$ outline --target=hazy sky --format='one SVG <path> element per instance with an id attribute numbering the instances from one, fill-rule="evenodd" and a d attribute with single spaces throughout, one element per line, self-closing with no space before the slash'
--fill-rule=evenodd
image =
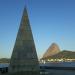
<path id="1" fill-rule="evenodd" d="M 23 11 L 24 8 L 27 3 L 27 6 L 29 17 L 30 22 L 33 34 L 36 47 L 37 52 L 39 57 L 43 55 L 43 54 L 53 42 L 57 43 L 59 46 L 61 50 L 71 50 L 75 51 L 75 0 L 30 0 L 26 2 L 24 1 L 26 0 L 0 0 L 0 58 L 6 57 L 10 58 L 12 53 L 16 37 L 20 23 Z"/>

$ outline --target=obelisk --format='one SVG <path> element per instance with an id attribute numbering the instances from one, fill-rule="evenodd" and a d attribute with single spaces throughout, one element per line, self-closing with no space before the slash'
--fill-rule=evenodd
<path id="1" fill-rule="evenodd" d="M 23 14 L 20 25 L 16 40 L 13 51 L 10 62 L 9 69 L 9 73 L 13 73 L 11 72 L 16 73 L 23 73 L 24 71 L 24 75 L 34 75 L 32 74 L 37 75 L 39 72 L 39 66 L 38 59 L 35 46 L 33 38 L 32 31 L 30 25 L 30 23 L 28 17 L 27 9 L 25 7 L 23 13 Z"/>

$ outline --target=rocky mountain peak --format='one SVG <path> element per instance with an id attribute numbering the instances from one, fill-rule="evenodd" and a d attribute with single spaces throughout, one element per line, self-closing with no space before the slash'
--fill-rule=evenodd
<path id="1" fill-rule="evenodd" d="M 56 54 L 60 52 L 60 48 L 59 47 L 56 43 L 52 43 L 51 45 L 47 50 L 43 56 L 43 58 L 45 58 Z"/>

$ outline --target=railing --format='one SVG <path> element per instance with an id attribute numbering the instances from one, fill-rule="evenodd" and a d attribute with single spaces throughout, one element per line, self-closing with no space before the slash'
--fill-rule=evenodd
<path id="1" fill-rule="evenodd" d="M 2 67 L 4 68 L 0 68 L 0 73 L 3 73 L 1 74 L 6 73 L 8 72 L 8 67 Z"/>

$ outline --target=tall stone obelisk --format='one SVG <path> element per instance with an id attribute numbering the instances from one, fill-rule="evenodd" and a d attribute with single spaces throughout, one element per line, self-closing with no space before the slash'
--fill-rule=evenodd
<path id="1" fill-rule="evenodd" d="M 34 75 L 30 73 L 35 73 L 33 72 L 37 73 L 35 72 L 39 73 L 39 65 L 37 55 L 35 46 L 33 38 L 31 29 L 29 21 L 27 11 L 25 7 L 24 10 L 21 22 L 17 36 L 15 44 L 11 58 L 9 68 L 9 72 L 12 73 L 12 72 L 15 73 L 23 72 L 27 73 L 23 75 Z M 36 75 L 38 74 L 33 74 Z"/>

